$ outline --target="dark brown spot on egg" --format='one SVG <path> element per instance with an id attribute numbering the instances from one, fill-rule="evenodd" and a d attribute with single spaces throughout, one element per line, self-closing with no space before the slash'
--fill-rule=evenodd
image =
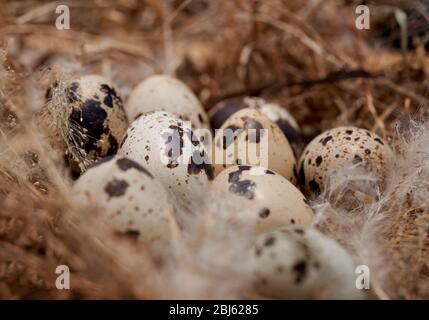
<path id="1" fill-rule="evenodd" d="M 357 164 L 362 162 L 363 160 L 359 155 L 355 155 L 352 161 L 353 164 Z"/>
<path id="2" fill-rule="evenodd" d="M 302 260 L 293 265 L 293 270 L 296 276 L 295 279 L 295 283 L 301 283 L 304 278 L 305 278 L 307 270 L 307 266 L 306 262 Z"/>
<path id="3" fill-rule="evenodd" d="M 346 130 L 346 132 L 345 130 L 346 134 L 351 135 L 353 132 L 353 130 Z"/>
<path id="4" fill-rule="evenodd" d="M 267 208 L 266 207 L 262 208 L 259 212 L 259 217 L 262 218 L 267 218 L 269 216 L 270 212 L 271 211 Z"/>
<path id="5" fill-rule="evenodd" d="M 126 171 L 130 169 L 135 169 L 147 175 L 151 178 L 153 179 L 153 175 L 146 169 L 138 163 L 130 159 L 126 158 L 121 158 L 116 161 L 116 162 L 118 166 L 122 171 Z"/>
<path id="6" fill-rule="evenodd" d="M 293 231 L 297 234 L 302 235 L 304 234 L 304 230 L 302 229 L 296 229 Z"/>
<path id="7" fill-rule="evenodd" d="M 290 124 L 287 120 L 281 119 L 276 122 L 276 123 L 284 134 L 289 142 L 301 143 L 302 139 L 301 134 L 292 126 Z"/>
<path id="8" fill-rule="evenodd" d="M 369 155 L 370 153 L 371 155 L 371 150 L 369 149 L 365 149 L 365 154 Z"/>
<path id="9" fill-rule="evenodd" d="M 380 138 L 376 137 L 378 138 L 374 138 L 374 142 L 375 141 L 380 144 L 383 145 L 385 144 L 383 142 Z"/>
<path id="10" fill-rule="evenodd" d="M 210 118 L 211 127 L 215 130 L 215 129 L 219 129 L 226 120 L 234 113 L 242 109 L 247 107 L 248 106 L 244 103 L 240 101 L 225 101 L 218 103 L 220 107 L 216 106 L 215 107 L 217 110 Z"/>
<path id="11" fill-rule="evenodd" d="M 321 143 L 324 145 L 322 146 L 326 146 L 327 143 L 333 139 L 333 138 L 332 136 L 329 136 L 325 137 L 325 138 L 321 140 Z"/>
<path id="12" fill-rule="evenodd" d="M 133 241 L 137 241 L 140 235 L 140 232 L 137 230 L 131 229 L 129 229 L 125 231 L 124 235 Z"/>
<path id="13" fill-rule="evenodd" d="M 240 165 L 239 167 L 238 165 L 238 170 L 234 171 L 229 173 L 228 180 L 229 183 L 233 183 L 238 182 L 243 171 L 250 170 L 251 168 L 251 166 Z"/>
<path id="14" fill-rule="evenodd" d="M 266 238 L 264 242 L 264 246 L 272 246 L 275 242 L 276 241 L 275 237 L 271 236 L 267 238 Z"/>
<path id="15" fill-rule="evenodd" d="M 231 184 L 228 190 L 233 193 L 239 196 L 242 196 L 250 200 L 254 198 L 254 195 L 253 190 L 254 190 L 256 186 L 255 182 L 254 182 L 250 180 L 241 180 L 243 181 L 238 181 Z"/>
<path id="16" fill-rule="evenodd" d="M 204 119 L 201 113 L 198 113 L 198 118 L 201 124 L 202 123 L 204 122 Z"/>
<path id="17" fill-rule="evenodd" d="M 246 117 L 244 117 L 244 128 L 248 130 L 251 129 L 248 133 L 248 138 L 249 142 L 255 143 L 259 143 L 264 131 L 262 131 L 263 127 L 261 123 L 254 119 Z"/>
<path id="18" fill-rule="evenodd" d="M 96 143 L 101 139 L 102 135 L 107 133 L 110 131 L 104 125 L 107 115 L 106 111 L 100 106 L 100 102 L 92 99 L 88 99 L 78 107 L 74 107 L 69 117 L 69 121 L 85 129 L 86 129 L 85 136 L 84 147 L 86 152 L 97 149 Z"/>
<path id="19" fill-rule="evenodd" d="M 319 155 L 316 159 L 316 165 L 319 166 L 321 165 L 319 164 L 321 164 L 323 159 L 322 156 Z"/>
<path id="20" fill-rule="evenodd" d="M 275 175 L 275 174 L 272 170 L 266 169 L 264 173 L 267 174 L 271 175 Z"/>
<path id="21" fill-rule="evenodd" d="M 125 180 L 113 179 L 112 181 L 108 182 L 104 189 L 107 194 L 108 194 L 110 198 L 115 197 L 119 197 L 125 194 L 126 191 L 129 185 Z"/>
<path id="22" fill-rule="evenodd" d="M 117 94 L 114 88 L 113 88 L 106 84 L 102 84 L 100 87 L 100 91 L 104 92 L 106 95 L 103 101 L 105 105 L 111 108 L 113 108 L 113 104 L 115 100 L 116 101 L 120 103 L 122 102 L 120 97 Z"/>

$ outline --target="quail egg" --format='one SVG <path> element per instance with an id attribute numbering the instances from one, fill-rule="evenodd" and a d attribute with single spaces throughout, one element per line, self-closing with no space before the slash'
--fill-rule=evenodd
<path id="1" fill-rule="evenodd" d="M 299 154 L 302 149 L 302 138 L 299 127 L 295 119 L 286 109 L 275 103 L 268 102 L 261 98 L 253 97 L 246 97 L 242 99 L 231 99 L 219 102 L 210 110 L 209 115 L 211 125 L 213 129 L 219 129 L 222 125 L 231 115 L 240 110 L 246 108 L 255 108 L 270 119 L 272 121 L 277 124 L 284 133 L 296 154 Z"/>
<path id="2" fill-rule="evenodd" d="M 151 111 L 166 111 L 175 114 L 185 121 L 191 121 L 192 127 L 198 129 L 202 128 L 209 129 L 209 124 L 207 115 L 198 99 L 185 83 L 173 77 L 165 75 L 154 75 L 149 77 L 136 86 L 129 97 L 126 110 L 129 118 L 134 119 L 141 114 Z"/>
<path id="3" fill-rule="evenodd" d="M 67 90 L 68 107 L 67 114 L 70 140 L 67 144 L 73 144 L 73 147 L 79 149 L 79 153 L 83 155 L 84 160 L 77 160 L 73 154 L 66 150 L 66 157 L 74 174 L 79 175 L 86 169 L 87 164 L 92 163 L 99 158 L 115 154 L 118 148 L 120 140 L 125 132 L 128 125 L 127 117 L 123 108 L 122 100 L 118 95 L 110 81 L 98 75 L 87 75 L 68 82 L 66 92 Z"/>
<path id="4" fill-rule="evenodd" d="M 210 163 L 210 159 L 198 137 L 194 135 L 189 125 L 174 115 L 165 111 L 159 111 L 155 112 L 150 112 L 142 115 L 131 124 L 122 141 L 118 154 L 126 156 L 147 167 L 160 182 L 179 199 L 185 200 L 185 204 L 189 204 L 197 193 L 204 189 L 214 177 L 213 167 Z"/>
<path id="5" fill-rule="evenodd" d="M 215 168 L 216 175 L 224 169 L 232 165 L 253 165 L 262 166 L 277 172 L 293 183 L 296 181 L 296 161 L 292 150 L 287 139 L 277 125 L 271 121 L 259 111 L 254 109 L 246 108 L 235 113 L 222 125 L 221 129 L 217 130 L 214 140 L 214 150 L 212 158 Z"/>
<path id="6" fill-rule="evenodd" d="M 282 176 L 268 169 L 257 167 L 242 165 L 230 167 L 221 172 L 214 180 L 212 186 L 213 193 L 222 194 L 234 203 L 241 201 L 243 208 L 251 208 L 249 213 L 249 210 L 243 210 L 244 214 L 252 214 L 244 220 L 255 221 L 255 233 L 257 234 L 271 230 L 280 227 L 290 225 L 297 225 L 310 226 L 313 220 L 313 212 L 302 193 L 290 182 Z"/>
<path id="7" fill-rule="evenodd" d="M 306 194 L 320 194 L 324 189 L 326 183 L 325 179 L 327 173 L 336 168 L 361 164 L 377 174 L 382 175 L 385 169 L 389 166 L 393 159 L 393 155 L 392 151 L 386 142 L 376 134 L 365 129 L 350 126 L 346 127 L 340 127 L 326 131 L 313 139 L 305 149 L 301 157 L 299 164 L 299 178 L 300 182 L 304 188 Z"/>
<path id="8" fill-rule="evenodd" d="M 100 208 L 100 218 L 111 226 L 114 230 L 137 240 L 148 244 L 157 243 L 166 243 L 170 238 L 170 229 L 174 214 L 173 207 L 168 194 L 162 185 L 153 177 L 151 173 L 138 163 L 125 157 L 116 157 L 105 160 L 101 159 L 81 176 L 74 185 L 72 191 L 74 196 L 77 201 L 94 205 Z"/>
<path id="9" fill-rule="evenodd" d="M 281 228 L 262 235 L 257 239 L 254 251 L 255 262 L 254 277 L 254 287 L 259 294 L 274 299 L 361 299 L 363 294 L 355 286 L 355 266 L 351 257 L 341 246 L 315 229 L 292 226 Z"/>

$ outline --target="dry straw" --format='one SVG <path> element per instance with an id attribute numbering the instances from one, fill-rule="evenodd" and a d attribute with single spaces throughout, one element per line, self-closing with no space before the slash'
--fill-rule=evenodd
<path id="1" fill-rule="evenodd" d="M 162 5 L 157 1 L 78 1 L 64 1 L 71 9 L 71 30 L 61 32 L 55 28 L 54 8 L 41 1 L 8 1 L 0 3 L 0 37 L 5 49 L 1 56 L 0 89 L 0 298 L 223 298 L 254 298 L 248 275 L 252 260 L 248 253 L 248 238 L 221 219 L 215 220 L 216 213 L 236 210 L 232 204 L 215 205 L 214 195 L 207 201 L 213 205 L 199 205 L 189 209 L 197 218 L 192 227 L 185 223 L 171 247 L 156 253 L 111 232 L 97 221 L 97 209 L 79 206 L 70 199 L 71 180 L 62 152 L 51 143 L 52 138 L 66 145 L 66 149 L 86 167 L 85 155 L 81 153 L 82 136 L 79 130 L 65 119 L 64 83 L 73 73 L 99 73 L 114 81 L 125 99 L 133 86 L 147 75 L 156 72 L 172 73 L 187 82 L 198 95 L 207 109 L 223 98 L 244 95 L 257 95 L 280 103 L 297 117 L 306 142 L 325 129 L 340 125 L 351 124 L 374 131 L 390 141 L 397 155 L 397 160 L 383 182 L 358 168 L 349 168 L 330 177 L 330 188 L 312 203 L 317 215 L 317 227 L 344 245 L 359 263 L 370 265 L 372 277 L 371 297 L 383 299 L 429 299 L 429 202 L 429 128 L 423 120 L 427 109 L 428 64 L 424 38 L 419 37 L 421 16 L 425 17 L 425 8 L 394 1 L 371 3 L 372 30 L 364 31 L 355 29 L 355 5 L 352 1 L 258 0 L 208 1 L 169 1 L 172 5 Z M 401 52 L 393 46 L 400 35 L 392 8 L 405 12 L 410 18 L 409 36 L 412 46 Z M 72 291 L 55 290 L 55 266 L 68 264 L 72 271 Z M 40 126 L 37 115 L 46 101 L 42 97 L 51 86 L 51 98 L 47 105 L 49 126 Z M 344 207 L 342 197 L 348 197 L 355 206 Z"/>

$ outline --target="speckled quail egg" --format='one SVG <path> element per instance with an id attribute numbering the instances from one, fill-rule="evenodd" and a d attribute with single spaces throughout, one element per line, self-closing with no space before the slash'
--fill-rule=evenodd
<path id="1" fill-rule="evenodd" d="M 258 110 L 272 121 L 277 124 L 284 133 L 296 154 L 300 154 L 302 143 L 302 138 L 299 127 L 295 119 L 286 109 L 275 103 L 269 102 L 261 98 L 253 97 L 246 97 L 241 99 L 231 99 L 219 102 L 210 110 L 209 115 L 211 125 L 213 129 L 217 129 L 221 127 L 224 122 L 233 114 L 238 111 L 245 108 L 254 108 Z"/>
<path id="2" fill-rule="evenodd" d="M 359 299 L 363 297 L 361 291 L 356 288 L 355 284 L 356 276 L 354 272 L 356 267 L 350 255 L 338 244 L 315 229 L 294 226 L 281 228 L 262 235 L 256 240 L 255 252 L 254 287 L 258 293 L 269 298 L 282 299 Z"/>
<path id="3" fill-rule="evenodd" d="M 209 129 L 209 124 L 207 115 L 198 99 L 185 83 L 173 77 L 165 75 L 154 75 L 149 77 L 136 86 L 129 97 L 126 110 L 130 119 L 134 119 L 141 114 L 152 111 L 166 111 L 176 115 L 183 120 L 192 122 L 192 127 L 197 129 L 204 128 Z"/>
<path id="4" fill-rule="evenodd" d="M 340 127 L 326 131 L 313 139 L 305 149 L 301 157 L 299 164 L 299 176 L 300 182 L 304 188 L 306 194 L 319 194 L 324 190 L 326 174 L 335 168 L 362 164 L 368 169 L 377 174 L 382 175 L 384 170 L 388 167 L 394 157 L 391 149 L 385 141 L 377 135 L 365 129 L 350 126 L 348 127 Z"/>
<path id="5" fill-rule="evenodd" d="M 138 163 L 125 157 L 116 157 L 100 160 L 77 180 L 72 190 L 75 199 L 81 203 L 95 205 L 100 208 L 100 218 L 111 226 L 114 230 L 144 243 L 166 243 L 170 238 L 170 230 L 174 212 L 169 196 L 163 186 L 153 177 L 151 173 Z"/>
<path id="6" fill-rule="evenodd" d="M 116 92 L 111 82 L 101 76 L 95 75 L 87 75 L 74 80 L 69 81 L 67 87 L 68 109 L 68 118 L 71 136 L 78 137 L 81 145 L 73 146 L 82 149 L 86 162 L 91 163 L 99 158 L 115 154 L 116 153 L 121 139 L 126 130 L 128 123 L 121 99 Z M 73 173 L 79 174 L 86 168 L 66 150 L 67 157 Z"/>
<path id="7" fill-rule="evenodd" d="M 232 165 L 254 165 L 263 166 L 277 172 L 295 184 L 296 178 L 296 161 L 292 150 L 287 139 L 278 126 L 257 110 L 246 108 L 235 113 L 222 125 L 221 129 L 216 131 L 214 142 L 214 150 L 212 158 L 215 168 L 216 175 L 224 169 Z"/>
<path id="8" fill-rule="evenodd" d="M 213 167 L 210 163 L 209 154 L 205 152 L 203 145 L 192 131 L 188 124 L 173 114 L 163 111 L 145 113 L 135 120 L 130 126 L 122 141 L 118 154 L 126 156 L 147 167 L 160 182 L 170 191 L 180 199 L 184 200 L 186 204 L 191 202 L 195 194 L 201 190 L 203 190 L 214 177 Z"/>
<path id="9" fill-rule="evenodd" d="M 240 201 L 246 210 L 243 210 L 244 214 L 253 216 L 245 216 L 250 221 L 256 221 L 255 226 L 255 234 L 272 230 L 279 227 L 296 224 L 297 225 L 310 226 L 313 220 L 313 212 L 302 193 L 290 182 L 282 176 L 268 169 L 254 166 L 239 165 L 230 167 L 219 174 L 214 180 L 212 186 L 213 194 L 224 192 L 224 196 L 234 203 Z"/>

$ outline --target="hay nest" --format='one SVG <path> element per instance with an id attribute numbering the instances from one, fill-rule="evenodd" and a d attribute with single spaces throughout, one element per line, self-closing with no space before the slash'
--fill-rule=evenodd
<path id="1" fill-rule="evenodd" d="M 78 154 L 79 136 L 69 136 L 70 129 L 61 114 L 49 113 L 49 125 L 41 127 L 37 115 L 45 104 L 46 91 L 74 74 L 98 73 L 113 79 L 125 100 L 133 87 L 145 76 L 158 72 L 175 75 L 187 83 L 198 95 L 206 109 L 226 98 L 254 95 L 278 102 L 295 116 L 307 142 L 324 130 L 341 125 L 355 125 L 376 132 L 391 143 L 398 156 L 387 177 L 388 187 L 381 192 L 372 177 L 353 170 L 331 177 L 333 187 L 311 202 L 317 214 L 317 227 L 343 244 L 358 261 L 371 267 L 373 297 L 383 299 L 429 299 L 429 133 L 426 97 L 429 75 L 425 33 L 428 13 L 426 1 L 370 1 L 371 30 L 358 30 L 355 26 L 355 1 L 256 0 L 211 1 L 207 0 L 135 1 L 63 1 L 70 7 L 71 30 L 55 29 L 55 3 L 33 0 L 0 2 L 0 36 L 3 48 L 0 59 L 0 297 L 9 299 L 48 298 L 255 298 L 249 283 L 245 237 L 234 233 L 228 225 L 210 218 L 220 207 L 194 207 L 193 211 L 207 211 L 207 217 L 200 215 L 192 229 L 165 252 L 156 252 L 112 233 L 96 220 L 96 210 L 73 203 L 70 194 L 71 179 L 62 155 L 50 142 L 53 127 L 77 158 L 84 156 Z M 373 198 L 350 211 L 336 204 L 337 189 L 352 189 L 355 179 L 368 181 Z M 56 266 L 67 264 L 73 273 L 71 291 L 62 291 L 55 288 Z M 50 102 L 61 106 L 61 94 L 54 94 Z M 401 33 L 404 14 L 408 19 L 408 29 Z M 78 218 L 83 215 L 93 217 L 83 225 Z"/>

